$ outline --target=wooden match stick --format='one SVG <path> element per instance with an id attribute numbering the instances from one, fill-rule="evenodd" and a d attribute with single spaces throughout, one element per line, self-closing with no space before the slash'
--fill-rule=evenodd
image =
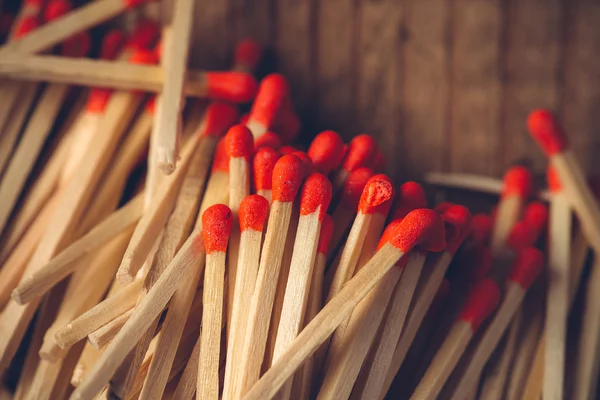
<path id="1" fill-rule="evenodd" d="M 278 113 L 282 108 L 289 95 L 289 89 L 287 81 L 281 74 L 270 74 L 261 81 L 254 101 L 250 112 L 248 121 L 246 124 L 252 133 L 255 139 L 257 139 L 264 135 L 274 124 Z"/>
<path id="2" fill-rule="evenodd" d="M 249 310 L 249 302 L 253 293 L 258 271 L 260 253 L 263 231 L 269 212 L 269 202 L 263 197 L 259 195 L 250 195 L 243 199 L 239 207 L 239 222 L 241 231 L 238 264 L 244 267 L 237 269 L 236 286 L 232 304 L 229 306 L 231 310 L 231 324 L 227 349 L 223 393 L 223 399 L 230 399 L 237 377 L 240 352 L 244 339 L 246 326 Z"/>
<path id="3" fill-rule="evenodd" d="M 292 212 L 294 200 L 304 177 L 304 167 L 298 157 L 290 154 L 280 158 L 275 165 L 273 173 L 273 198 L 263 246 L 255 288 L 251 300 L 241 353 L 237 386 L 233 390 L 233 398 L 240 398 L 259 377 L 261 365 L 264 357 L 272 310 L 283 256 L 284 246 L 288 232 L 288 227 Z"/>
<path id="4" fill-rule="evenodd" d="M 569 271 L 571 255 L 571 235 L 572 217 L 569 202 L 561 187 L 560 181 L 555 170 L 549 166 L 548 173 L 548 183 L 551 193 L 549 235 L 549 249 L 548 260 L 549 276 L 545 323 L 546 343 L 545 354 L 544 385 L 543 398 L 562 400 L 563 396 L 567 325 L 569 306 Z"/>
<path id="5" fill-rule="evenodd" d="M 528 247 L 520 252 L 514 262 L 507 280 L 503 300 L 495 315 L 487 327 L 452 394 L 452 399 L 462 399 L 476 383 L 486 363 L 499 342 L 525 297 L 526 292 L 542 270 L 544 261 L 542 253 L 534 247 Z"/>
<path id="6" fill-rule="evenodd" d="M 92 332 L 88 336 L 88 343 L 92 345 L 97 350 L 103 350 L 107 344 L 110 343 L 122 328 L 133 313 L 133 306 L 132 308 L 118 316 L 109 322 Z"/>
<path id="7" fill-rule="evenodd" d="M 443 228 L 443 223 L 436 211 L 425 209 L 420 209 L 412 212 L 402 221 L 392 222 L 385 231 L 380 242 L 380 248 L 370 261 L 342 289 L 303 330 L 281 357 L 250 390 L 243 398 L 247 400 L 272 398 L 292 375 L 302 364 L 325 340 L 352 311 L 355 307 L 398 261 L 403 256 L 415 246 L 420 244 L 430 248 L 443 249 L 444 245 Z"/>
<path id="8" fill-rule="evenodd" d="M 493 279 L 485 278 L 477 284 L 470 294 L 461 312 L 443 344 L 436 354 L 430 366 L 412 395 L 411 399 L 436 399 L 448 378 L 454 369 L 469 343 L 480 326 L 497 307 L 501 297 L 500 289 Z"/>
<path id="9" fill-rule="evenodd" d="M 308 148 L 307 153 L 311 160 L 315 169 L 319 172 L 327 176 L 328 176 L 339 168 L 346 152 L 346 147 L 338 133 L 330 130 L 327 130 L 320 133 L 315 137 Z"/>
<path id="10" fill-rule="evenodd" d="M 363 167 L 371 167 L 375 156 L 377 152 L 377 146 L 374 140 L 370 135 L 363 134 L 354 137 L 349 144 L 340 169 L 336 172 L 332 182 L 333 184 L 334 196 L 345 186 L 350 174 L 357 169 Z"/>
<path id="11" fill-rule="evenodd" d="M 280 157 L 279 153 L 275 150 L 269 147 L 262 147 L 254 154 L 252 171 L 253 175 L 254 188 L 258 194 L 265 198 L 270 204 L 272 201 L 272 176 L 274 167 L 277 161 Z"/>
<path id="12" fill-rule="evenodd" d="M 227 206 L 219 204 L 208 208 L 202 216 L 204 245 L 206 249 L 206 263 L 203 294 L 202 334 L 200 338 L 200 351 L 197 386 L 197 395 L 207 399 L 219 400 L 219 366 L 222 322 L 224 302 L 224 295 L 225 261 L 228 241 L 232 223 L 232 212 Z"/>

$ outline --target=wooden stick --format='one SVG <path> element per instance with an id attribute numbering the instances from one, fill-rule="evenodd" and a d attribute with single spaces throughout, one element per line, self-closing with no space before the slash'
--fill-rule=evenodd
<path id="1" fill-rule="evenodd" d="M 13 292 L 13 299 L 19 304 L 25 304 L 43 295 L 57 283 L 66 277 L 78 267 L 84 267 L 79 263 L 75 263 L 78 259 L 96 250 L 118 234 L 129 229 L 134 226 L 142 215 L 143 207 L 143 196 L 139 195 L 116 211 L 81 238 L 75 241 L 61 252 L 49 262 L 30 276 L 25 278 Z"/>
<path id="2" fill-rule="evenodd" d="M 261 246 L 263 231 L 269 211 L 269 202 L 260 195 L 250 195 L 242 200 L 239 209 L 239 222 L 241 231 L 238 264 L 245 267 L 237 269 L 236 285 L 232 303 L 229 307 L 231 311 L 231 324 L 227 349 L 223 393 L 223 399 L 230 399 L 237 377 L 240 352 L 244 339 L 247 320 L 249 312 L 249 302 L 253 293 L 258 271 Z"/>
<path id="3" fill-rule="evenodd" d="M 89 334 L 88 337 L 88 341 L 96 350 L 100 350 L 104 349 L 107 344 L 110 343 L 122 328 L 133 313 L 133 308 L 132 308 L 117 317 Z"/>
<path id="4" fill-rule="evenodd" d="M 360 135 L 356 136 L 350 141 L 344 158 L 341 165 L 340 169 L 336 171 L 333 179 L 332 180 L 334 195 L 340 191 L 347 183 L 347 181 L 352 173 L 356 170 L 362 167 L 371 167 L 377 152 L 377 145 L 373 138 L 365 133 Z"/>
<path id="5" fill-rule="evenodd" d="M 444 246 L 443 233 L 443 223 L 437 212 L 430 210 L 421 209 L 411 212 L 402 222 L 392 222 L 383 234 L 380 248 L 370 261 L 361 269 L 303 330 L 281 357 L 245 395 L 244 400 L 271 399 L 302 364 L 326 339 L 347 316 L 351 313 L 354 308 L 369 292 L 393 267 L 403 255 L 419 242 L 427 241 L 425 248 L 440 250 Z M 409 231 L 408 226 L 418 226 L 417 230 L 410 232 L 411 239 L 404 237 Z M 402 240 L 407 240 L 402 245 Z"/>
<path id="6" fill-rule="evenodd" d="M 246 125 L 253 134 L 254 139 L 257 139 L 264 135 L 274 124 L 279 112 L 284 109 L 286 105 L 290 106 L 289 99 L 289 87 L 285 77 L 279 74 L 273 73 L 263 78 L 256 94 L 256 98 L 253 103 Z"/>
<path id="7" fill-rule="evenodd" d="M 191 353 L 190 357 L 181 377 L 172 399 L 176 400 L 183 400 L 193 398 L 195 394 L 196 390 L 200 348 L 200 337 L 199 337 Z"/>
<path id="8" fill-rule="evenodd" d="M 240 359 L 238 384 L 233 390 L 233 398 L 240 398 L 259 377 L 261 365 L 264 356 L 274 298 L 276 291 L 279 272 L 281 267 L 284 247 L 294 199 L 301 184 L 304 168 L 300 159 L 293 155 L 286 155 L 279 159 L 275 166 L 273 176 L 273 202 L 266 231 L 255 288 L 251 299 L 246 328 Z"/>
<path id="9" fill-rule="evenodd" d="M 479 283 L 469 296 L 461 312 L 443 344 L 436 354 L 430 366 L 410 399 L 436 399 L 445 383 L 460 359 L 466 348 L 481 324 L 494 310 L 498 305 L 501 295 L 499 287 L 493 280 L 486 278 Z"/>
<path id="10" fill-rule="evenodd" d="M 19 53 L 3 53 L 0 62 L 0 76 L 4 76 L 12 79 L 34 81 L 46 81 L 58 83 L 96 87 L 104 87 L 122 90 L 134 90 L 158 93 L 162 91 L 166 71 L 160 66 L 133 64 L 125 64 L 113 61 L 82 59 L 73 59 L 47 55 L 42 56 Z M 216 100 L 221 100 L 237 103 L 250 102 L 256 93 L 256 81 L 250 74 L 239 72 L 211 72 L 196 70 L 190 70 L 186 75 L 183 85 L 183 94 L 192 97 L 206 97 Z M 231 87 L 224 90 L 219 86 L 225 84 Z"/>
<path id="11" fill-rule="evenodd" d="M 269 147 L 263 147 L 258 149 L 254 155 L 253 162 L 253 167 L 252 169 L 255 192 L 265 198 L 271 205 L 272 199 L 272 174 L 274 166 L 280 156 L 279 152 Z"/>
<path id="12" fill-rule="evenodd" d="M 183 107 L 182 94 L 190 44 L 190 40 L 195 0 L 177 0 L 173 8 L 173 14 L 167 41 L 164 50 L 164 82 L 156 122 L 158 134 L 157 139 L 157 153 L 153 155 L 158 157 L 158 166 L 167 174 L 172 173 L 175 168 L 178 150 L 177 146 L 180 139 L 178 129 L 180 114 Z"/>

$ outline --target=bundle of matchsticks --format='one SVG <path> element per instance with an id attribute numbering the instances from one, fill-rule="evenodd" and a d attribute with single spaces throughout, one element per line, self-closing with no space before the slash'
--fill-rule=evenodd
<path id="1" fill-rule="evenodd" d="M 587 256 L 600 250 L 600 208 L 555 116 L 547 110 L 534 110 L 526 122 L 531 135 L 548 157 L 548 192 L 533 188 L 531 170 L 521 164 L 508 169 L 502 181 L 486 178 L 437 174 L 425 177 L 430 186 L 481 191 L 497 195 L 497 205 L 473 216 L 465 206 L 449 202 L 428 203 L 423 185 L 412 181 L 396 185 L 383 173 L 386 163 L 373 137 L 363 133 L 346 144 L 334 130 L 317 133 L 305 152 L 295 146 L 301 130 L 285 77 L 274 72 L 257 82 L 253 76 L 263 49 L 250 39 L 238 43 L 231 71 L 204 72 L 187 68 L 194 0 L 175 0 L 170 25 L 140 19 L 130 32 L 106 28 L 99 42 L 85 31 L 143 3 L 136 0 L 97 0 L 73 10 L 67 0 L 26 0 L 16 16 L 0 18 L 6 42 L 0 49 L 0 264 L 0 398 L 37 399 L 193 399 L 381 399 L 385 397 L 413 399 L 589 399 L 595 397 L 600 357 L 600 264 Z"/>

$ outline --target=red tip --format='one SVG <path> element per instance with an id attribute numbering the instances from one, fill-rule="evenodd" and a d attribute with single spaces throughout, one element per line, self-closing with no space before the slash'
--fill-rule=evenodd
<path id="1" fill-rule="evenodd" d="M 269 147 L 274 149 L 278 149 L 282 146 L 282 142 L 279 136 L 272 132 L 267 132 L 254 141 L 255 147 L 255 151 L 263 147 Z"/>
<path id="2" fill-rule="evenodd" d="M 359 168 L 351 172 L 348 176 L 343 188 L 340 200 L 345 206 L 352 210 L 357 209 L 363 191 L 368 181 L 373 175 L 373 171 L 369 168 L 363 167 L 365 168 Z"/>
<path id="3" fill-rule="evenodd" d="M 151 95 L 153 96 L 150 96 L 144 107 L 145 112 L 150 113 L 148 114 L 154 115 L 154 114 L 156 110 L 156 95 Z"/>
<path id="4" fill-rule="evenodd" d="M 249 115 L 247 112 L 240 117 L 240 119 L 239 123 L 242 124 L 247 125 L 247 124 L 249 120 Z"/>
<path id="5" fill-rule="evenodd" d="M 427 206 L 424 190 L 417 182 L 409 181 L 401 185 L 398 190 L 394 206 L 393 207 L 392 219 L 402 219 L 411 211 L 418 208 L 423 208 Z"/>
<path id="6" fill-rule="evenodd" d="M 138 49 L 133 53 L 129 59 L 129 62 L 135 64 L 156 64 L 158 61 L 154 52 L 149 50 L 142 49 Z"/>
<path id="7" fill-rule="evenodd" d="M 31 16 L 23 19 L 19 22 L 17 28 L 15 32 L 15 37 L 19 38 L 38 28 L 40 24 L 36 17 Z"/>
<path id="8" fill-rule="evenodd" d="M 219 102 L 211 102 L 211 103 L 206 110 L 204 116 L 204 121 L 199 135 L 206 136 L 211 136 L 220 137 L 237 121 L 239 114 L 236 107 L 227 103 Z"/>
<path id="9" fill-rule="evenodd" d="M 507 239 L 507 244 L 513 251 L 518 252 L 521 250 L 534 244 L 537 238 L 536 231 L 530 224 L 525 221 L 520 221 L 515 224 L 511 230 Z"/>
<path id="10" fill-rule="evenodd" d="M 546 230 L 547 225 L 549 216 L 548 207 L 543 203 L 539 201 L 533 201 L 527 205 L 524 211 L 523 219 L 533 230 L 536 238 L 540 237 L 542 233 Z"/>
<path id="11" fill-rule="evenodd" d="M 92 88 L 88 96 L 86 108 L 89 112 L 96 113 L 103 113 L 105 110 L 112 93 L 112 90 L 103 88 Z"/>
<path id="12" fill-rule="evenodd" d="M 250 71 L 254 70 L 257 66 L 260 60 L 262 53 L 262 49 L 260 45 L 255 41 L 251 39 L 244 39 L 237 44 L 235 51 L 235 65 L 243 66 L 246 69 Z"/>
<path id="13" fill-rule="evenodd" d="M 532 187 L 532 175 L 530 170 L 523 166 L 516 166 L 509 169 L 505 174 L 503 180 L 504 183 L 502 196 L 516 195 L 522 198 L 526 198 L 530 195 Z"/>
<path id="14" fill-rule="evenodd" d="M 396 220 L 389 224 L 380 241 L 379 248 L 386 242 L 388 242 L 401 251 L 405 253 L 418 245 L 425 251 L 439 252 L 445 248 L 444 224 L 439 214 L 433 210 L 423 208 L 411 211 L 403 220 Z"/>
<path id="15" fill-rule="evenodd" d="M 232 224 L 232 211 L 225 205 L 221 204 L 217 204 L 206 209 L 202 216 L 204 242 L 207 254 L 220 251 L 224 252 L 226 251 Z"/>
<path id="16" fill-rule="evenodd" d="M 243 103 L 248 102 L 253 99 L 256 94 L 257 86 L 255 78 L 251 75 L 247 73 L 237 72 L 206 72 L 207 86 L 207 96 L 212 99 L 221 100 L 237 103 Z"/>
<path id="17" fill-rule="evenodd" d="M 126 8 L 128 8 L 130 9 L 149 2 L 149 0 L 123 0 L 123 1 L 126 6 Z"/>
<path id="18" fill-rule="evenodd" d="M 290 105 L 289 110 L 285 109 L 281 110 L 276 118 L 273 129 L 278 132 L 285 143 L 293 143 L 297 138 L 300 132 L 301 128 L 301 121 Z"/>
<path id="19" fill-rule="evenodd" d="M 438 212 L 441 213 L 445 212 L 448 209 L 454 205 L 454 203 L 446 201 L 447 202 L 438 203 L 440 204 L 436 205 L 434 209 Z"/>
<path id="20" fill-rule="evenodd" d="M 332 197 L 332 188 L 331 183 L 327 177 L 319 173 L 316 173 L 309 176 L 305 181 L 301 190 L 300 211 L 300 215 L 307 215 L 312 214 L 318 211 L 318 219 L 323 220 Z"/>
<path id="21" fill-rule="evenodd" d="M 375 157 L 373 161 L 373 170 L 376 172 L 381 172 L 385 171 L 386 167 L 386 162 L 385 157 L 380 149 L 378 147 Z"/>
<path id="22" fill-rule="evenodd" d="M 246 197 L 240 202 L 239 213 L 239 218 L 240 228 L 242 232 L 248 229 L 251 229 L 260 232 L 262 232 L 269 213 L 269 203 L 265 198 L 259 195 L 254 194 Z"/>
<path id="23" fill-rule="evenodd" d="M 560 192 L 562 190 L 560 180 L 558 174 L 556 170 L 553 166 L 549 165 L 547 169 L 547 181 L 548 187 L 551 192 L 556 193 Z"/>
<path id="24" fill-rule="evenodd" d="M 326 214 L 322 222 L 319 240 L 317 250 L 317 252 L 325 255 L 328 253 L 330 242 L 332 237 L 333 229 L 333 222 L 331 216 L 328 214 Z"/>
<path id="25" fill-rule="evenodd" d="M 227 142 L 227 151 L 229 158 L 243 158 L 249 163 L 254 150 L 254 145 L 253 136 L 250 130 L 245 125 L 236 125 L 230 128 L 225 138 Z"/>
<path id="26" fill-rule="evenodd" d="M 305 152 L 298 150 L 295 151 L 290 154 L 296 155 L 302 162 L 304 166 L 304 175 L 306 176 L 310 175 L 313 171 L 313 167 L 311 159 L 308 156 Z"/>
<path id="27" fill-rule="evenodd" d="M 283 154 L 283 155 L 292 154 L 298 150 L 295 147 L 291 146 L 282 146 L 279 150 L 279 152 Z"/>
<path id="28" fill-rule="evenodd" d="M 91 46 L 91 40 L 90 36 L 88 32 L 83 31 L 76 34 L 72 37 L 64 41 L 61 46 L 63 55 L 70 57 L 82 57 L 86 55 L 90 50 Z"/>
<path id="29" fill-rule="evenodd" d="M 259 88 L 250 113 L 250 119 L 259 123 L 268 129 L 273 126 L 279 111 L 285 102 L 289 92 L 288 84 L 285 78 L 279 74 L 270 74 L 261 81 Z"/>
<path id="30" fill-rule="evenodd" d="M 218 143 L 216 147 L 213 159 L 212 167 L 212 171 L 229 172 L 229 158 L 227 152 L 227 141 L 223 137 Z"/>
<path id="31" fill-rule="evenodd" d="M 497 284 L 492 279 L 486 278 L 478 283 L 472 290 L 458 318 L 460 320 L 470 323 L 474 332 L 478 329 L 481 324 L 496 308 L 500 302 L 501 292 Z"/>
<path id="32" fill-rule="evenodd" d="M 51 0 L 46 6 L 43 17 L 44 21 L 51 21 L 59 18 L 71 11 L 71 6 L 69 2 L 65 0 Z"/>
<path id="33" fill-rule="evenodd" d="M 279 157 L 279 153 L 271 148 L 267 147 L 261 147 L 254 155 L 253 163 L 254 185 L 256 190 L 272 190 L 272 179 L 274 167 Z"/>
<path id="34" fill-rule="evenodd" d="M 348 147 L 348 150 L 342 164 L 342 169 L 350 172 L 360 167 L 372 167 L 374 159 L 377 152 L 377 145 L 374 139 L 370 135 L 362 134 L 353 138 Z"/>
<path id="35" fill-rule="evenodd" d="M 522 286 L 525 291 L 532 285 L 541 271 L 544 264 L 544 258 L 541 251 L 534 247 L 527 247 L 518 253 L 517 257 L 512 265 L 508 279 Z"/>
<path id="36" fill-rule="evenodd" d="M 372 214 L 376 212 L 383 203 L 387 203 L 388 208 L 391 203 L 391 200 L 393 196 L 393 186 L 389 177 L 383 174 L 378 174 L 371 177 L 364 188 L 359 202 L 358 209 L 362 214 Z"/>
<path id="37" fill-rule="evenodd" d="M 461 205 L 453 205 L 442 212 L 440 217 L 443 219 L 445 226 L 445 230 L 446 252 L 455 253 L 463 242 L 469 231 L 469 226 L 471 219 L 471 215 L 468 209 Z"/>
<path id="38" fill-rule="evenodd" d="M 487 244 L 490 240 L 493 224 L 492 218 L 488 215 L 481 213 L 477 213 L 479 214 L 474 215 L 471 221 L 469 236 L 470 240 L 478 244 Z"/>
<path id="39" fill-rule="evenodd" d="M 328 175 L 339 167 L 345 154 L 346 147 L 341 138 L 336 132 L 329 130 L 320 133 L 314 138 L 307 152 L 308 155 L 311 159 L 316 169 L 323 174 Z"/>
<path id="40" fill-rule="evenodd" d="M 528 117 L 527 122 L 527 126 L 532 136 L 548 157 L 552 156 L 565 150 L 568 146 L 567 140 L 559 123 L 553 113 L 548 110 L 543 109 L 539 109 L 531 112 Z"/>
<path id="41" fill-rule="evenodd" d="M 296 196 L 303 179 L 304 166 L 301 160 L 295 155 L 290 154 L 282 156 L 275 164 L 273 172 L 272 181 L 273 201 L 286 202 L 292 202 Z"/>
<path id="42" fill-rule="evenodd" d="M 144 19 L 137 22 L 137 23 L 127 42 L 127 47 L 134 50 L 143 49 L 147 49 L 157 40 L 160 35 L 160 25 L 155 21 L 147 19 Z"/>
<path id="43" fill-rule="evenodd" d="M 100 58 L 106 60 L 111 60 L 115 58 L 126 42 L 126 38 L 124 34 L 121 30 L 117 29 L 113 29 L 104 35 L 102 42 L 100 53 Z"/>

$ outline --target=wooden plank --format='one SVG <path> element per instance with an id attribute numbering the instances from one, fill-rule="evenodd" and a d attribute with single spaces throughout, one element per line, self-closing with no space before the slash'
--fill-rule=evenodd
<path id="1" fill-rule="evenodd" d="M 450 169 L 455 172 L 470 172 L 488 174 L 496 174 L 500 172 L 498 156 L 500 140 L 500 105 L 501 89 L 499 60 L 501 55 L 500 45 L 502 22 L 502 9 L 500 0 L 477 1 L 457 0 L 452 3 L 453 54 L 452 71 L 451 152 Z"/>
<path id="2" fill-rule="evenodd" d="M 200 1 L 195 9 L 194 22 L 192 32 L 193 43 L 190 53 L 190 61 L 193 65 L 197 65 L 207 69 L 224 69 L 228 67 L 228 63 L 232 55 L 232 30 L 228 20 L 230 10 L 229 1 Z"/>
<path id="3" fill-rule="evenodd" d="M 405 75 L 401 109 L 403 116 L 401 146 L 395 146 L 396 155 L 401 152 L 400 160 L 403 174 L 412 179 L 425 172 L 445 170 L 448 166 L 449 156 L 449 133 L 448 118 L 450 87 L 450 49 L 448 44 L 447 35 L 450 19 L 450 3 L 446 0 L 432 0 L 426 1 L 412 0 L 407 4 L 405 16 L 406 25 L 403 53 L 403 66 Z M 397 131 L 389 134 L 398 135 Z"/>
<path id="4" fill-rule="evenodd" d="M 527 131 L 525 123 L 528 114 L 533 108 L 542 107 L 556 109 L 559 102 L 559 79 L 561 53 L 562 9 L 560 0 L 549 0 L 542 2 L 538 0 L 511 0 L 507 6 L 507 24 L 506 65 L 504 87 L 503 114 L 501 147 L 503 152 L 502 164 L 503 168 L 521 159 L 530 159 L 536 170 L 543 171 L 547 163 L 546 158 L 533 142 Z M 532 23 L 532 16 L 535 16 L 535 23 Z"/>
<path id="5" fill-rule="evenodd" d="M 600 116 L 597 112 L 598 104 L 600 97 L 600 88 L 597 84 L 600 77 L 600 55 L 597 48 L 600 38 L 600 2 L 584 0 L 579 0 L 568 5 L 573 17 L 567 36 L 565 60 L 565 93 L 562 108 L 562 113 L 565 126 L 569 139 L 574 150 L 586 171 L 593 173 L 600 173 L 600 165 L 595 158 L 600 151 L 600 139 L 598 135 L 600 128 Z"/>
<path id="6" fill-rule="evenodd" d="M 317 85 L 318 125 L 320 129 L 333 129 L 338 131 L 344 139 L 348 140 L 358 132 L 355 123 L 355 91 L 354 80 L 356 63 L 353 54 L 353 49 L 357 32 L 354 28 L 354 19 L 355 9 L 353 0 L 329 0 L 318 2 L 317 15 L 317 29 L 318 33 L 317 48 Z"/>

